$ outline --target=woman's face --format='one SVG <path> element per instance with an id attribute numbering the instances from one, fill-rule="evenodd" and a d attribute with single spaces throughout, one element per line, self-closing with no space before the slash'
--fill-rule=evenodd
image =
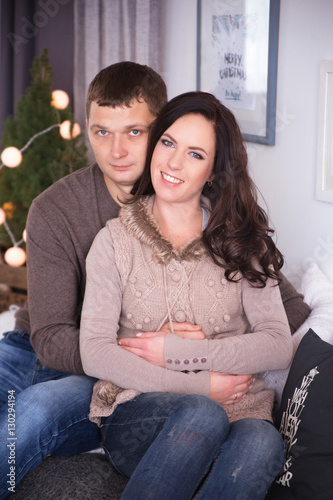
<path id="1" fill-rule="evenodd" d="M 215 154 L 215 132 L 213 124 L 200 114 L 191 113 L 176 120 L 162 135 L 155 147 L 151 163 L 151 177 L 156 196 L 170 202 L 199 202 L 202 190 L 206 182 L 213 179 L 212 171 Z"/>

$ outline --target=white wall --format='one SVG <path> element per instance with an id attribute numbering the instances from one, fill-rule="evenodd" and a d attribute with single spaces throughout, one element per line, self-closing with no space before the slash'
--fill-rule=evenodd
<path id="1" fill-rule="evenodd" d="M 277 95 L 277 129 L 275 146 L 266 146 L 248 143 L 251 172 L 266 202 L 273 227 L 276 229 L 278 246 L 286 258 L 285 272 L 297 285 L 299 277 L 310 261 L 315 261 L 324 267 L 328 259 L 333 260 L 333 204 L 319 201 L 315 197 L 317 142 L 318 114 L 319 68 L 320 60 L 333 60 L 333 0 L 280 0 L 280 20 Z M 161 33 L 164 50 L 162 65 L 162 73 L 168 86 L 170 97 L 196 88 L 196 0 L 162 0 L 163 8 L 163 28 Z"/>
<path id="2" fill-rule="evenodd" d="M 197 39 L 196 35 L 197 13 L 197 0 L 161 0 L 162 10 L 161 44 L 162 48 L 161 74 L 167 85 L 169 98 L 186 91 L 196 90 L 196 49 Z"/>

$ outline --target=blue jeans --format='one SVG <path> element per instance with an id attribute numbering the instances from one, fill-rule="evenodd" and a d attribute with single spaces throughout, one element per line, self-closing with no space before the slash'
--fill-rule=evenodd
<path id="1" fill-rule="evenodd" d="M 112 415 L 102 420 L 102 442 L 109 460 L 121 473 L 130 478 L 121 498 L 125 500 L 192 500 L 255 500 L 264 499 L 270 485 L 278 473 L 284 461 L 284 447 L 282 437 L 272 424 L 264 420 L 252 419 L 243 419 L 231 424 L 223 408 L 208 397 L 193 395 L 158 393 L 146 393 L 118 406 Z"/>
<path id="2" fill-rule="evenodd" d="M 25 475 L 36 467 L 47 455 L 73 455 L 101 447 L 98 427 L 88 419 L 92 389 L 96 380 L 86 376 L 69 375 L 58 371 L 44 368 L 39 362 L 26 333 L 17 330 L 12 332 L 8 332 L 0 343 L 0 500 L 13 491 L 10 487 L 19 483 Z"/>

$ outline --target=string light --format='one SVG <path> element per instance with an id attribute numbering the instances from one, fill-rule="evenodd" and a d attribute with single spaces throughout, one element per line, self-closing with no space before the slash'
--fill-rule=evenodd
<path id="1" fill-rule="evenodd" d="M 0 209 L 0 225 L 1 225 L 5 222 L 6 218 L 6 216 L 5 212 L 1 207 Z"/>
<path id="2" fill-rule="evenodd" d="M 1 154 L 1 160 L 4 165 L 10 168 L 14 168 L 18 166 L 21 163 L 22 159 L 22 154 L 21 152 L 18 148 L 14 147 L 6 147 Z"/>
<path id="3" fill-rule="evenodd" d="M 65 120 L 64 122 L 55 124 L 37 133 L 29 139 L 29 141 L 19 150 L 18 148 L 11 146 L 4 149 L 1 154 L 0 159 L 1 159 L 0 170 L 5 166 L 9 168 L 14 168 L 20 165 L 22 161 L 22 153 L 27 150 L 34 140 L 38 137 L 47 133 L 57 127 L 59 128 L 60 134 L 64 139 L 69 140 L 76 137 L 80 134 L 81 130 L 78 123 L 71 124 L 70 120 Z M 26 252 L 18 246 L 26 241 L 26 230 L 23 231 L 22 239 L 17 243 L 6 219 L 6 212 L 0 207 L 0 225 L 3 224 L 14 246 L 10 248 L 5 252 L 4 258 L 7 264 L 14 267 L 18 267 L 24 264 L 26 260 Z M 67 93 L 61 90 L 56 90 L 52 92 L 52 97 L 51 104 L 56 110 L 61 109 L 65 109 L 69 104 L 69 98 Z"/>
<path id="4" fill-rule="evenodd" d="M 52 96 L 51 105 L 57 109 L 66 109 L 69 104 L 69 98 L 68 94 L 64 91 L 60 90 L 55 90 L 52 92 Z"/>
<path id="5" fill-rule="evenodd" d="M 5 252 L 4 257 L 5 262 L 9 265 L 14 267 L 18 267 L 24 264 L 26 260 L 26 251 L 18 246 L 25 241 L 25 234 L 20 242 L 16 242 L 15 238 L 6 220 L 6 214 L 4 209 L 0 208 L 0 225 L 3 224 L 13 244 L 13 247 L 11 247 Z"/>
<path id="6" fill-rule="evenodd" d="M 23 265 L 25 263 L 26 259 L 26 253 L 22 248 L 13 246 L 15 247 L 10 248 L 5 252 L 4 256 L 5 262 L 9 265 L 13 267 L 19 267 Z"/>
<path id="7" fill-rule="evenodd" d="M 74 123 L 73 126 L 69 120 L 65 120 L 60 126 L 60 134 L 64 139 L 69 140 L 76 137 L 80 134 L 81 130 L 81 129 L 78 123 Z"/>

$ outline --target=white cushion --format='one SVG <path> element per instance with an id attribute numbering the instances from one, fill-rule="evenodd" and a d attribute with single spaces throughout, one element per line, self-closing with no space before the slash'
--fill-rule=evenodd
<path id="1" fill-rule="evenodd" d="M 328 343 L 333 344 L 333 284 L 319 268 L 316 263 L 312 263 L 306 270 L 302 278 L 299 290 L 304 296 L 304 300 L 311 308 L 311 312 L 309 316 L 292 337 L 293 341 L 294 355 L 301 340 L 305 334 L 310 328 L 320 337 Z M 277 370 L 263 373 L 268 388 L 273 388 L 276 392 L 276 399 L 279 406 L 283 389 L 289 372 L 289 368 L 285 370 Z"/>
<path id="2" fill-rule="evenodd" d="M 325 342 L 333 344 L 333 285 L 323 272 L 319 268 L 317 264 L 312 263 L 306 271 L 301 282 L 300 291 L 304 296 L 306 301 L 312 310 L 308 318 L 293 336 L 294 342 L 298 345 L 305 332 L 311 327 Z"/>
<path id="3" fill-rule="evenodd" d="M 330 253 L 327 254 L 322 260 L 319 265 L 320 268 L 332 283 L 333 283 L 333 257 L 332 250 L 330 247 Z"/>
<path id="4" fill-rule="evenodd" d="M 13 330 L 15 325 L 15 320 L 14 316 L 16 311 L 19 307 L 15 305 L 10 305 L 9 310 L 4 312 L 0 313 L 0 338 L 2 337 L 3 333 Z"/>

